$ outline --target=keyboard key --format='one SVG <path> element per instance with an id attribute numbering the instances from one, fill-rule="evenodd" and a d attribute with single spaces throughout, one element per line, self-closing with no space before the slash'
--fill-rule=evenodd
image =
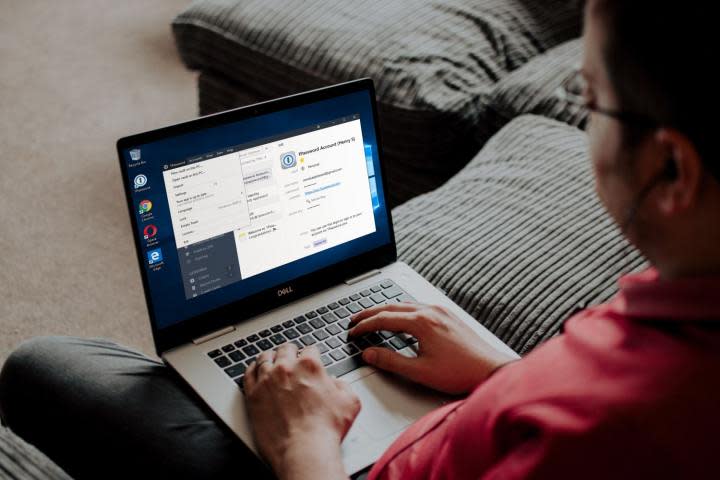
<path id="1" fill-rule="evenodd" d="M 244 339 L 240 339 L 242 340 L 239 340 L 234 343 L 237 348 L 241 348 L 247 345 L 247 341 Z"/>
<path id="2" fill-rule="evenodd" d="M 254 357 L 251 357 L 246 360 L 245 361 L 245 365 L 248 367 L 253 363 L 256 361 L 256 357 L 252 356 Z"/>
<path id="3" fill-rule="evenodd" d="M 335 364 L 327 368 L 328 374 L 339 377 L 365 365 L 360 355 L 356 355 L 342 360 Z"/>
<path id="4" fill-rule="evenodd" d="M 329 310 L 325 307 L 321 307 L 316 310 L 316 312 L 321 315 L 322 315 L 328 312 Z"/>
<path id="5" fill-rule="evenodd" d="M 340 318 L 344 318 L 350 316 L 350 313 L 346 308 L 342 307 L 333 312 Z"/>
<path id="6" fill-rule="evenodd" d="M 342 349 L 348 356 L 351 356 L 356 354 L 359 353 L 359 350 L 354 344 L 350 343 L 343 346 Z"/>
<path id="7" fill-rule="evenodd" d="M 366 339 L 362 338 L 358 338 L 354 340 L 354 344 L 360 349 L 363 350 L 370 347 L 372 345 Z"/>
<path id="8" fill-rule="evenodd" d="M 283 333 L 288 340 L 292 340 L 299 337 L 300 335 L 296 329 L 292 328 L 287 330 Z"/>
<path id="9" fill-rule="evenodd" d="M 222 357 L 215 358 L 214 360 L 217 365 L 222 368 L 224 368 L 230 365 L 231 365 L 231 361 L 226 357 L 224 356 L 220 356 Z"/>
<path id="10" fill-rule="evenodd" d="M 349 339 L 348 331 L 343 331 L 336 335 L 337 338 L 346 343 L 350 340 Z"/>
<path id="11" fill-rule="evenodd" d="M 402 350 L 404 348 L 408 346 L 408 345 L 405 341 L 398 337 L 394 337 L 389 340 L 390 344 L 398 350 Z"/>
<path id="12" fill-rule="evenodd" d="M 350 303 L 350 299 L 348 298 L 343 298 L 338 301 L 338 303 L 343 306 L 344 306 Z"/>
<path id="13" fill-rule="evenodd" d="M 317 317 L 318 315 L 318 313 L 314 311 L 312 311 L 307 313 L 306 312 L 305 316 L 307 319 L 311 319 Z"/>
<path id="14" fill-rule="evenodd" d="M 382 343 L 383 342 L 383 338 L 381 336 L 374 332 L 365 335 L 365 339 L 369 341 L 370 343 L 374 345 L 378 345 Z"/>
<path id="15" fill-rule="evenodd" d="M 254 356 L 258 354 L 259 354 L 259 350 L 253 345 L 249 345 L 249 346 L 243 348 L 243 353 L 244 351 L 246 355 L 250 356 Z"/>
<path id="16" fill-rule="evenodd" d="M 257 344 L 257 346 L 263 350 L 268 350 L 274 347 L 273 343 L 266 339 L 261 339 Z"/>
<path id="17" fill-rule="evenodd" d="M 395 334 L 394 332 L 386 331 L 379 331 L 378 333 L 385 339 L 389 339 L 396 335 Z"/>
<path id="18" fill-rule="evenodd" d="M 221 350 L 217 349 L 214 350 L 207 353 L 210 358 L 215 358 L 221 355 L 223 355 L 222 354 Z"/>
<path id="19" fill-rule="evenodd" d="M 244 392 L 244 375 L 241 376 L 234 379 L 235 383 L 239 386 L 242 391 Z"/>
<path id="20" fill-rule="evenodd" d="M 230 352 L 228 356 L 235 362 L 239 362 L 245 358 L 245 355 L 241 352 L 238 350 L 234 350 L 236 351 Z"/>
<path id="21" fill-rule="evenodd" d="M 320 358 L 324 366 L 326 366 L 326 367 L 332 363 L 332 360 L 326 355 L 321 355 L 321 357 Z"/>
<path id="22" fill-rule="evenodd" d="M 309 335 L 306 335 L 301 338 L 302 343 L 307 346 L 315 344 L 317 341 L 313 336 Z"/>
<path id="23" fill-rule="evenodd" d="M 298 349 L 299 350 L 305 347 L 297 340 L 293 340 L 289 343 L 295 344 Z"/>
<path id="24" fill-rule="evenodd" d="M 371 307 L 375 305 L 375 304 L 372 300 L 365 298 L 364 298 L 359 301 L 359 304 L 366 309 Z"/>
<path id="25" fill-rule="evenodd" d="M 328 324 L 332 323 L 338 320 L 338 317 L 332 312 L 330 312 L 322 316 L 322 319 Z"/>
<path id="26" fill-rule="evenodd" d="M 368 289 L 367 289 L 360 292 L 360 295 L 364 297 L 370 296 L 373 293 Z"/>
<path id="27" fill-rule="evenodd" d="M 362 311 L 363 308 L 359 305 L 357 303 L 353 303 L 349 305 L 348 304 L 347 308 L 352 314 Z"/>
<path id="28" fill-rule="evenodd" d="M 418 339 L 417 338 L 413 336 L 410 336 L 405 339 L 405 340 L 407 343 L 412 345 L 418 343 Z"/>
<path id="29" fill-rule="evenodd" d="M 283 326 L 281 325 L 276 325 L 270 328 L 273 333 L 278 333 L 282 331 L 283 330 Z"/>
<path id="30" fill-rule="evenodd" d="M 301 333 L 303 334 L 307 334 L 311 332 L 313 329 L 311 325 L 305 324 L 301 324 L 297 326 L 297 330 Z"/>
<path id="31" fill-rule="evenodd" d="M 276 345 L 280 345 L 286 342 L 287 340 L 283 335 L 279 334 L 276 334 L 269 338 Z"/>
<path id="32" fill-rule="evenodd" d="M 351 325 L 349 318 L 345 318 L 338 321 L 337 325 L 339 325 L 344 329 L 349 329 Z"/>
<path id="33" fill-rule="evenodd" d="M 341 360 L 346 357 L 346 354 L 340 350 L 334 350 L 330 352 L 330 356 L 335 360 L 337 361 Z"/>
<path id="34" fill-rule="evenodd" d="M 334 337 L 330 337 L 332 338 L 327 339 L 325 343 L 332 349 L 338 348 L 342 345 L 341 341 Z"/>
<path id="35" fill-rule="evenodd" d="M 258 333 L 262 338 L 266 338 L 273 334 L 272 333 L 270 330 L 266 329 Z"/>
<path id="36" fill-rule="evenodd" d="M 237 364 L 225 369 L 225 371 L 229 376 L 233 378 L 238 376 L 244 374 L 244 373 L 246 369 L 245 365 L 241 364 Z"/>
<path id="37" fill-rule="evenodd" d="M 296 324 L 299 324 L 304 322 L 308 319 L 303 315 L 296 317 L 293 319 Z"/>
<path id="38" fill-rule="evenodd" d="M 315 318 L 310 321 L 310 324 L 316 329 L 321 328 L 325 326 L 325 322 L 320 318 Z"/>
<path id="39" fill-rule="evenodd" d="M 253 335 L 248 336 L 246 340 L 251 343 L 257 342 L 260 338 L 257 334 L 253 334 Z"/>
<path id="40" fill-rule="evenodd" d="M 320 352 L 322 354 L 326 353 L 330 350 L 328 346 L 324 343 L 318 343 L 316 346 Z"/>
<path id="41" fill-rule="evenodd" d="M 387 289 L 382 292 L 383 295 L 388 299 L 396 297 L 404 293 L 399 287 L 395 286 L 392 287 Z"/>
<path id="42" fill-rule="evenodd" d="M 358 294 L 354 294 L 349 297 L 351 299 L 349 300 L 356 301 L 358 300 L 362 297 Z"/>
<path id="43" fill-rule="evenodd" d="M 338 308 L 339 308 L 340 305 L 336 302 L 333 302 L 327 305 L 327 306 L 330 310 L 334 310 Z"/>
<path id="44" fill-rule="evenodd" d="M 336 324 L 330 324 L 326 329 L 326 331 L 332 335 L 336 335 L 342 331 L 341 327 Z"/>
<path id="45" fill-rule="evenodd" d="M 282 324 L 285 328 L 289 328 L 295 325 L 295 322 L 292 320 L 288 320 L 284 322 Z"/>
<path id="46" fill-rule="evenodd" d="M 228 352 L 235 350 L 235 346 L 231 344 L 229 344 L 222 347 L 222 351 L 227 353 Z"/>
<path id="47" fill-rule="evenodd" d="M 329 334 L 323 330 L 319 330 L 315 332 L 314 331 L 313 336 L 319 340 L 323 340 L 329 337 Z"/>
<path id="48" fill-rule="evenodd" d="M 395 297 L 395 299 L 396 301 L 401 302 L 415 302 L 415 299 L 411 296 L 405 293 L 404 293 L 397 297 Z"/>
<path id="49" fill-rule="evenodd" d="M 380 286 L 383 288 L 388 288 L 392 286 L 393 286 L 393 282 L 390 280 L 386 280 L 382 282 L 381 282 Z"/>
<path id="50" fill-rule="evenodd" d="M 383 289 L 382 288 L 380 285 L 376 285 L 372 287 L 371 288 L 370 290 L 375 293 L 379 292 Z"/>
<path id="51" fill-rule="evenodd" d="M 378 304 L 383 303 L 386 299 L 384 295 L 379 293 L 375 293 L 370 297 L 374 302 Z"/>

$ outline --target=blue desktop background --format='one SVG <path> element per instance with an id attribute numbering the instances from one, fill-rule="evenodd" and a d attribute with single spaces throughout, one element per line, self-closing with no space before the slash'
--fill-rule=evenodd
<path id="1" fill-rule="evenodd" d="M 134 212 L 139 229 L 133 233 L 139 237 L 144 268 L 149 288 L 156 329 L 161 329 L 238 300 L 257 292 L 280 285 L 301 276 L 387 244 L 391 241 L 389 222 L 386 212 L 370 93 L 363 91 L 273 113 L 128 148 L 122 154 L 127 165 L 133 164 L 129 151 L 137 147 L 145 164 L 127 168 L 127 173 Z M 312 255 L 191 299 L 186 299 L 163 178 L 163 165 L 191 157 L 339 118 L 359 113 L 369 173 L 375 175 L 375 184 L 370 178 L 376 228 L 375 232 L 352 241 Z M 148 248 L 141 230 L 150 222 L 157 227 L 157 245 Z M 162 264 L 156 272 L 152 270 L 147 253 L 159 248 L 162 254 Z M 144 222 L 139 212 L 139 203 L 146 199 L 152 202 L 152 219 Z M 147 190 L 138 193 L 133 186 L 133 180 L 138 173 L 147 176 Z"/>

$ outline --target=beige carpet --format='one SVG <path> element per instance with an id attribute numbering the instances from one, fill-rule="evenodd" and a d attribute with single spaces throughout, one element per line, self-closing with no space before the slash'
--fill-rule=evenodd
<path id="1" fill-rule="evenodd" d="M 108 337 L 153 354 L 152 343 L 114 143 L 121 136 L 196 116 L 195 76 L 183 68 L 174 48 L 169 27 L 172 17 L 188 3 L 178 0 L 75 0 L 67 3 L 48 0 L 18 1 L 0 0 L 3 5 L 0 27 L 0 364 L 18 342 L 33 336 L 54 334 Z"/>

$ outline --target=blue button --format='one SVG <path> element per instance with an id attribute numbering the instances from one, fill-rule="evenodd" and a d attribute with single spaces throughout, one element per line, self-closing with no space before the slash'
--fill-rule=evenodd
<path id="1" fill-rule="evenodd" d="M 163 259 L 162 250 L 159 248 L 148 251 L 147 254 L 148 264 L 151 265 L 161 262 Z"/>

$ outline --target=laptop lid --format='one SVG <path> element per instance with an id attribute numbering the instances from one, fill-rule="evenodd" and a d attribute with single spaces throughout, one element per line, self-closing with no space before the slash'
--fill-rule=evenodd
<path id="1" fill-rule="evenodd" d="M 205 334 L 282 305 L 397 259 L 390 212 L 386 203 L 374 87 L 368 78 L 250 106 L 119 139 L 117 147 L 155 345 L 158 354 Z"/>

